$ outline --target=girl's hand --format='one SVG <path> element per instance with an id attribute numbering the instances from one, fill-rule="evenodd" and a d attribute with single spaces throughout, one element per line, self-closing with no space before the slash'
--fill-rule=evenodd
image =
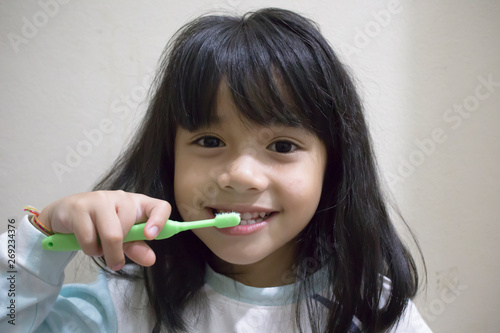
<path id="1" fill-rule="evenodd" d="M 73 195 L 54 202 L 43 209 L 39 216 L 40 222 L 55 232 L 62 233 L 74 233 L 84 253 L 91 256 L 100 256 L 104 255 L 107 266 L 113 270 L 119 270 L 125 265 L 125 259 L 124 254 L 139 265 L 150 266 L 154 264 L 156 257 L 152 249 L 143 241 L 123 243 L 124 238 L 135 223 L 139 221 L 147 221 L 145 229 L 145 235 L 148 240 L 154 239 L 159 232 L 163 228 L 171 213 L 171 207 L 168 202 L 139 194 L 120 191 L 97 191 Z M 99 234 L 100 244 L 97 239 Z"/>

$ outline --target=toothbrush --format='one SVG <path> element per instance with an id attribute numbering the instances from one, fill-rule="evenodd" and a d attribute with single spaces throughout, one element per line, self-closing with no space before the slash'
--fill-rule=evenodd
<path id="1" fill-rule="evenodd" d="M 210 227 L 214 226 L 218 228 L 223 228 L 235 226 L 240 223 L 240 213 L 224 213 L 216 215 L 215 218 L 211 219 L 187 222 L 179 222 L 171 220 L 168 220 L 164 227 L 154 240 L 159 240 L 168 238 L 180 232 L 193 229 L 200 228 Z M 47 237 L 42 242 L 42 246 L 45 250 L 58 251 L 76 251 L 81 249 L 74 234 L 67 234 L 57 233 Z M 133 226 L 125 238 L 123 242 L 129 242 L 133 241 L 146 240 L 144 233 L 145 222 Z"/>

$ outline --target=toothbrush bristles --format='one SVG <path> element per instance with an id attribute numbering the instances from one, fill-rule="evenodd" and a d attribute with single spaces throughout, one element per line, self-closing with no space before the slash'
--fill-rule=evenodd
<path id="1" fill-rule="evenodd" d="M 221 212 L 215 214 L 216 225 L 218 228 L 222 228 L 239 225 L 241 221 L 241 214 L 236 212 Z"/>

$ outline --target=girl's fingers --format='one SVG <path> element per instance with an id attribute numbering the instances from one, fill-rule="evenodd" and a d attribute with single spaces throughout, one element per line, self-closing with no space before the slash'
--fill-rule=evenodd
<path id="1" fill-rule="evenodd" d="M 114 205 L 108 205 L 95 210 L 94 223 L 97 230 L 107 266 L 113 270 L 118 270 L 122 268 L 125 263 L 125 260 L 123 252 L 123 242 L 125 230 L 129 230 L 123 225 L 116 212 Z"/>
<path id="2" fill-rule="evenodd" d="M 136 242 L 124 245 L 123 239 L 135 223 L 147 221 L 144 233 L 147 239 L 154 239 L 163 228 L 171 213 L 171 207 L 169 203 L 163 200 L 152 198 L 141 194 L 129 193 L 122 191 L 96 191 L 94 192 L 77 194 L 57 201 L 48 206 L 41 212 L 40 217 L 45 222 L 56 232 L 69 233 L 74 233 L 84 253 L 93 256 L 104 255 L 108 267 L 114 270 L 120 270 L 125 263 L 124 250 L 130 259 L 144 266 L 151 266 L 155 261 L 155 254 L 145 242 Z"/>
<path id="3" fill-rule="evenodd" d="M 163 228 L 171 214 L 171 207 L 169 203 L 163 200 L 156 199 L 148 197 L 144 195 L 137 195 L 138 205 L 140 208 L 137 212 L 137 221 L 147 221 L 144 233 L 147 239 L 150 240 L 154 239 Z"/>
<path id="4" fill-rule="evenodd" d="M 117 214 L 122 224 L 124 232 L 123 236 L 124 238 L 132 226 L 136 222 L 147 221 L 144 233 L 147 239 L 154 239 L 164 226 L 170 215 L 171 207 L 166 201 L 153 198 L 140 194 L 133 194 L 126 199 L 132 199 L 130 203 L 117 206 Z M 156 257 L 153 250 L 143 241 L 123 243 L 121 248 L 128 258 L 142 266 L 150 266 L 155 263 Z M 113 268 L 116 269 L 121 266 L 118 265 Z M 110 268 L 114 266 L 108 265 Z"/>
<path id="5" fill-rule="evenodd" d="M 123 244 L 123 250 L 127 257 L 138 264 L 147 267 L 151 266 L 155 263 L 156 257 L 154 251 L 143 241 L 136 241 Z"/>
<path id="6" fill-rule="evenodd" d="M 112 203 L 103 200 L 103 204 L 98 206 L 94 211 L 94 223 L 100 238 L 103 251 L 107 266 L 114 270 L 118 270 L 122 268 L 125 262 L 124 254 L 125 248 L 131 248 L 133 258 L 131 259 L 141 264 L 152 265 L 155 260 L 154 252 L 144 243 L 138 246 L 123 245 L 123 240 L 135 222 L 148 219 L 145 230 L 145 236 L 149 239 L 153 239 L 164 226 L 170 214 L 171 209 L 169 204 L 165 201 L 152 198 L 144 195 L 127 193 L 120 191 L 115 191 L 113 195 Z M 135 250 L 139 252 L 141 256 L 135 254 Z"/>
<path id="7" fill-rule="evenodd" d="M 73 217 L 79 222 L 74 224 L 74 233 L 81 248 L 84 253 L 90 256 L 103 256 L 103 251 L 101 245 L 99 244 L 97 231 L 92 221 L 91 217 L 87 214 L 80 213 Z"/>

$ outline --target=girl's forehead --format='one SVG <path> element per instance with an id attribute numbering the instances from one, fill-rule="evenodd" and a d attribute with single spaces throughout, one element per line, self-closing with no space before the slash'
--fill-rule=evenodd
<path id="1" fill-rule="evenodd" d="M 213 117 L 213 121 L 212 125 L 216 125 L 231 121 L 238 120 L 235 118 L 244 118 L 242 113 L 237 106 L 233 98 L 231 90 L 228 84 L 223 80 L 220 84 L 218 89 L 217 96 L 217 100 L 215 110 Z"/>

